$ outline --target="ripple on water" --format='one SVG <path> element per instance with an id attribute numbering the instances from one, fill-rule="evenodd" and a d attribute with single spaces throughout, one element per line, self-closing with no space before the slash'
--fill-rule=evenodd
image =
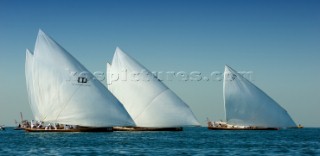
<path id="1" fill-rule="evenodd" d="M 231 155 L 237 154 L 252 155 L 297 155 L 306 154 L 315 155 L 320 154 L 320 137 L 319 135 L 320 129 L 295 129 L 275 131 L 212 131 L 205 128 L 186 128 L 181 132 L 123 132 L 101 133 L 26 133 L 22 131 L 15 131 L 9 128 L 8 130 L 0 132 L 0 151 L 1 155 L 37 155 L 41 154 L 52 155 L 104 155 L 109 154 L 132 155 L 202 155 L 222 154 Z"/>

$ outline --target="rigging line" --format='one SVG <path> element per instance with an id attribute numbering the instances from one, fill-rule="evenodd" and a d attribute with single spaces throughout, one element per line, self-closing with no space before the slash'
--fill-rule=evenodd
<path id="1" fill-rule="evenodd" d="M 56 118 L 56 122 L 57 120 L 66 107 L 68 105 L 72 98 L 79 89 L 81 86 L 82 85 L 78 85 L 78 86 L 72 94 L 69 99 L 69 101 L 68 99 L 66 103 L 59 113 Z"/>

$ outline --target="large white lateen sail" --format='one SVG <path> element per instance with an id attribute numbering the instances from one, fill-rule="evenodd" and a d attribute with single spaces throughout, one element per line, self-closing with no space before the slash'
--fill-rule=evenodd
<path id="1" fill-rule="evenodd" d="M 40 120 L 40 115 L 38 110 L 36 99 L 34 96 L 34 84 L 35 86 L 32 76 L 33 71 L 32 73 L 33 65 L 33 55 L 27 48 L 26 52 L 25 69 L 26 84 L 28 96 L 30 106 L 36 120 Z"/>
<path id="2" fill-rule="evenodd" d="M 111 65 L 107 63 L 107 80 L 108 88 L 119 100 L 125 107 L 138 127 L 167 127 L 190 126 L 197 126 L 199 123 L 188 105 L 185 103 L 172 91 L 159 80 L 148 70 L 134 59 L 126 54 L 119 48 L 117 48 L 114 55 Z"/>
<path id="3" fill-rule="evenodd" d="M 98 80 L 79 62 L 63 48 L 50 37 L 40 30 L 37 39 L 34 52 L 33 54 L 27 50 L 26 57 L 25 71 L 30 105 L 34 115 L 35 119 L 40 121 L 82 126 L 95 127 L 129 126 L 135 126 L 134 122 L 123 106 L 108 90 L 102 83 Z"/>
<path id="4" fill-rule="evenodd" d="M 229 124 L 249 126 L 272 127 L 284 128 L 289 127 L 296 127 L 295 122 L 291 118 L 285 109 L 283 108 L 276 102 L 260 89 L 241 75 L 234 70 L 228 66 L 225 66 L 224 77 L 224 100 L 226 115 L 226 119 Z"/>

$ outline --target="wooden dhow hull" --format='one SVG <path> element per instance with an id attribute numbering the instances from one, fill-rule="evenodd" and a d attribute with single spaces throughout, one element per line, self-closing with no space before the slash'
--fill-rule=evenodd
<path id="1" fill-rule="evenodd" d="M 230 127 L 231 128 L 225 127 L 208 127 L 209 130 L 279 130 L 278 128 L 266 127 L 247 127 L 243 128 L 233 127 L 234 128 Z"/>

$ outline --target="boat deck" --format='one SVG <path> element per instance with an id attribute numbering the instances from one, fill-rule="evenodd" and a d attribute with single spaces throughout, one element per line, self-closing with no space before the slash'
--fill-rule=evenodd
<path id="1" fill-rule="evenodd" d="M 67 129 L 52 129 L 36 128 L 25 128 L 25 131 L 28 132 L 113 132 L 113 131 L 112 127 L 93 128 L 91 127 L 79 127 L 81 128 Z"/>

